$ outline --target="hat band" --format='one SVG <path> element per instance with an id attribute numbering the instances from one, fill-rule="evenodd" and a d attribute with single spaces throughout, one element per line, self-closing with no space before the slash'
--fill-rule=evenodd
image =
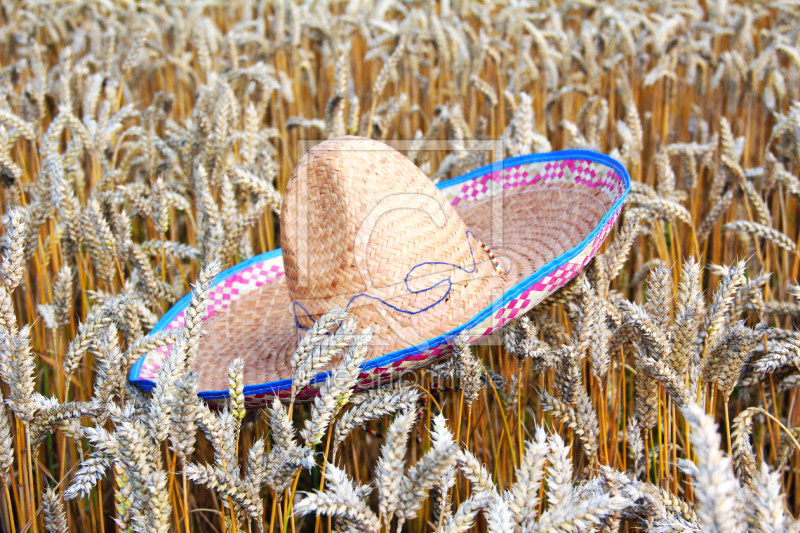
<path id="1" fill-rule="evenodd" d="M 337 295 L 331 298 L 309 299 L 305 300 L 295 299 L 292 304 L 292 309 L 298 329 L 305 331 L 315 322 L 314 316 L 318 317 L 326 312 L 337 308 L 350 309 L 355 306 L 381 304 L 385 308 L 408 315 L 415 315 L 429 310 L 447 300 L 454 285 L 494 275 L 500 274 L 499 265 L 490 250 L 474 236 L 473 232 L 466 230 L 466 237 L 469 248 L 472 265 L 468 268 L 442 261 L 428 261 L 420 263 L 411 268 L 402 281 L 392 285 L 380 287 L 370 286 L 369 293 L 347 294 Z M 443 290 L 442 294 L 431 304 L 421 309 L 410 309 L 401 303 L 410 296 L 438 290 Z M 449 267 L 448 270 L 433 272 L 412 279 L 413 271 L 426 266 L 440 266 Z M 469 237 L 473 238 L 487 254 L 489 261 L 478 261 L 475 256 L 475 252 Z M 411 286 L 426 278 L 438 278 L 445 275 L 427 287 L 415 289 Z M 492 263 L 492 272 L 481 273 L 478 267 L 486 262 Z M 367 271 L 361 271 L 363 276 Z"/>

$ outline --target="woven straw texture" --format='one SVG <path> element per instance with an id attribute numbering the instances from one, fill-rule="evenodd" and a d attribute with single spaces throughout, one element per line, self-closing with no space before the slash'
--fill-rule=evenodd
<path id="1" fill-rule="evenodd" d="M 318 316 L 333 308 L 348 308 L 362 327 L 369 325 L 375 334 L 369 359 L 414 347 L 451 332 L 494 304 L 543 265 L 572 251 L 580 253 L 468 332 L 475 341 L 524 312 L 577 274 L 596 252 L 616 216 L 593 241 L 576 248 L 594 230 L 625 190 L 621 177 L 606 166 L 591 161 L 567 160 L 522 165 L 495 171 L 440 190 L 403 155 L 381 143 L 353 136 L 322 142 L 300 160 L 286 189 L 281 220 L 282 255 L 255 265 L 215 286 L 195 367 L 202 391 L 222 391 L 227 387 L 226 368 L 237 356 L 246 358 L 245 385 L 266 384 L 291 377 L 289 362 L 298 340 Z M 396 373 L 428 364 L 447 351 L 445 346 L 428 348 L 362 374 L 364 389 Z M 145 380 L 156 374 L 166 350 L 148 353 L 138 377 Z M 248 407 L 258 407 L 278 390 L 255 394 Z M 477 239 L 491 246 L 501 269 L 500 275 Z M 181 314 L 166 327 L 183 325 Z M 299 398 L 313 397 L 313 387 Z"/>

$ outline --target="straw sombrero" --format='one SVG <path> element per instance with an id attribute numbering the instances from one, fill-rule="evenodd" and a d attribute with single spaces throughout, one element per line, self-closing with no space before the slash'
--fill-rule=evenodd
<path id="1" fill-rule="evenodd" d="M 287 186 L 281 218 L 281 248 L 252 258 L 220 273 L 212 287 L 200 347 L 193 369 L 198 375 L 200 396 L 213 404 L 227 397 L 227 366 L 237 357 L 245 358 L 245 391 L 248 408 L 260 408 L 274 397 L 289 397 L 291 386 L 290 358 L 300 337 L 324 311 L 346 307 L 362 327 L 369 325 L 375 334 L 359 385 L 363 390 L 423 366 L 449 353 L 448 342 L 464 331 L 471 343 L 489 335 L 524 313 L 578 274 L 594 255 L 617 218 L 631 183 L 623 165 L 606 155 L 580 150 L 525 155 L 502 161 L 435 185 L 402 154 L 378 141 L 349 136 L 322 142 L 301 158 Z M 146 389 L 152 388 L 169 346 L 146 353 L 131 369 L 130 381 Z M 191 296 L 184 297 L 155 325 L 153 332 L 182 327 Z M 300 401 L 312 398 L 326 376 L 323 372 L 297 397 Z"/>

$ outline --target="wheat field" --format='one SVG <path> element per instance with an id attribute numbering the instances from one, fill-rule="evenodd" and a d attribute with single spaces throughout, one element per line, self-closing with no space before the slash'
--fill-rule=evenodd
<path id="1" fill-rule="evenodd" d="M 0 189 L 3 233 L 0 255 L 0 518 L 3 532 L 458 532 L 800 532 L 800 344 L 800 271 L 800 4 L 792 0 L 755 3 L 718 1 L 396 1 L 23 1 L 3 0 L 0 10 Z M 435 183 L 489 163 L 487 151 L 463 150 L 481 140 L 502 142 L 505 157 L 577 147 L 609 154 L 626 165 L 634 183 L 625 208 L 598 256 L 578 277 L 504 330 L 498 341 L 473 347 L 456 342 L 451 359 L 369 393 L 352 393 L 369 341 L 342 310 L 327 314 L 305 335 L 291 361 L 297 391 L 334 357 L 349 381 L 326 384 L 314 404 L 275 404 L 263 411 L 244 410 L 245 363 L 237 359 L 228 370 L 230 400 L 219 410 L 199 400 L 191 365 L 198 348 L 210 284 L 221 269 L 279 246 L 281 196 L 305 142 L 349 134 L 407 143 L 406 155 Z M 151 393 L 127 383 L 128 369 L 144 352 L 175 343 Z M 193 293 L 184 328 L 147 335 L 158 319 L 180 297 Z"/>

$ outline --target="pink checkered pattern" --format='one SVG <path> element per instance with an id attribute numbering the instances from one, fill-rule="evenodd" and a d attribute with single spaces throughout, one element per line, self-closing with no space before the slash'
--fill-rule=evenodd
<path id="1" fill-rule="evenodd" d="M 577 159 L 552 162 L 527 164 L 500 170 L 442 190 L 443 195 L 454 205 L 464 202 L 480 201 L 503 190 L 548 183 L 577 183 L 600 190 L 614 203 L 624 193 L 624 182 L 615 172 L 598 163 Z M 611 217 L 593 241 L 588 243 L 571 259 L 558 266 L 555 270 L 527 289 L 516 298 L 492 310 L 487 317 L 468 331 L 470 341 L 475 342 L 494 333 L 508 323 L 521 316 L 576 276 L 595 255 L 619 216 L 619 209 Z M 282 258 L 277 257 L 247 268 L 212 288 L 211 301 L 204 320 L 226 309 L 235 301 L 246 293 L 273 281 L 284 274 Z M 388 381 L 403 373 L 426 366 L 450 353 L 449 345 L 444 344 L 374 369 L 367 370 L 360 375 L 357 390 L 366 390 Z M 140 373 L 140 379 L 155 380 L 169 349 L 166 347 L 149 353 Z M 290 389 L 251 395 L 246 398 L 246 408 L 251 409 L 264 408 L 275 397 L 286 400 L 290 395 Z M 321 384 L 301 390 L 296 398 L 300 401 L 308 401 L 315 397 Z M 185 319 L 181 313 L 165 329 L 182 327 Z M 209 406 L 221 407 L 226 400 L 208 400 Z"/>
<path id="2" fill-rule="evenodd" d="M 454 206 L 462 202 L 473 202 L 489 198 L 503 190 L 526 186 L 556 183 L 576 183 L 600 190 L 613 202 L 620 197 L 624 189 L 623 182 L 615 172 L 598 163 L 578 159 L 520 165 L 492 172 L 464 183 L 442 190 Z"/>
<path id="3" fill-rule="evenodd" d="M 279 256 L 251 266 L 227 278 L 211 288 L 206 311 L 202 321 L 208 320 L 216 314 L 225 310 L 244 295 L 277 279 L 284 275 L 282 257 Z M 169 352 L 170 346 L 168 345 L 148 353 L 140 371 L 140 379 L 155 380 L 161 367 Z M 164 329 L 169 330 L 183 327 L 185 323 L 185 312 L 176 316 Z"/>
<path id="4" fill-rule="evenodd" d="M 589 263 L 610 231 L 619 213 L 617 210 L 594 240 L 586 245 L 583 250 L 572 259 L 564 263 L 538 282 L 534 284 L 514 300 L 509 303 L 494 314 L 494 321 L 480 337 L 489 335 L 509 322 L 524 314 L 551 294 L 571 280 Z"/>

